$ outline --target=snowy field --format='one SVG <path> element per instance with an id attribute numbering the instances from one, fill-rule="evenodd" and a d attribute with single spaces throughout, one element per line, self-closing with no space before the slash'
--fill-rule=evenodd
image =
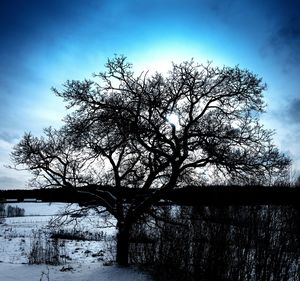
<path id="1" fill-rule="evenodd" d="M 3 224 L 0 224 L 0 280 L 5 281 L 72 281 L 127 281 L 131 280 L 144 281 L 151 281 L 150 277 L 132 268 L 122 268 L 118 267 L 112 263 L 113 257 L 114 242 L 113 238 L 114 232 L 114 228 L 101 228 L 93 224 L 98 219 L 93 217 L 82 222 L 77 226 L 82 231 L 90 234 L 91 230 L 95 234 L 100 233 L 104 237 L 101 241 L 87 240 L 76 240 L 58 239 L 60 259 L 63 263 L 55 266 L 42 264 L 38 265 L 29 264 L 29 259 L 30 253 L 37 240 L 40 242 L 49 233 L 48 222 L 61 208 L 64 204 L 54 204 L 50 205 L 42 203 L 24 203 L 22 204 L 11 204 L 25 209 L 25 217 L 7 218 Z M 73 226 L 66 226 L 65 229 L 73 229 Z M 43 241 L 44 248 L 48 242 Z"/>

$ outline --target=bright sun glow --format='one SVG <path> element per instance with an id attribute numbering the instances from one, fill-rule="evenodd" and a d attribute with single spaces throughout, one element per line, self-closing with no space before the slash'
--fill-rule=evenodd
<path id="1" fill-rule="evenodd" d="M 172 41 L 164 41 L 158 42 L 153 45 L 151 49 L 144 52 L 142 52 L 141 56 L 137 55 L 135 57 L 134 67 L 137 72 L 144 71 L 148 71 L 150 75 L 156 72 L 162 73 L 165 76 L 172 68 L 172 62 L 176 63 L 180 63 L 194 58 L 198 61 L 201 61 L 201 55 L 203 52 L 191 44 L 190 45 L 174 40 Z M 204 61 L 208 59 L 206 58 Z"/>
<path id="2" fill-rule="evenodd" d="M 177 114 L 172 113 L 168 115 L 167 118 L 168 121 L 177 128 L 178 128 L 180 124 L 179 123 L 179 119 Z"/>

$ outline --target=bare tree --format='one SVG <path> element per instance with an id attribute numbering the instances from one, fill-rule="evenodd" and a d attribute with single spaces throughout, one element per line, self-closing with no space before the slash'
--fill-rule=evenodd
<path id="1" fill-rule="evenodd" d="M 133 73 L 131 64 L 123 57 L 117 56 L 107 62 L 106 71 L 95 75 L 94 80 L 74 81 L 67 81 L 62 91 L 54 89 L 54 92 L 66 102 L 68 108 L 73 110 L 65 119 L 65 124 L 60 130 L 46 129 L 44 137 L 39 138 L 26 134 L 11 154 L 15 164 L 24 166 L 34 174 L 36 181 L 43 187 L 57 187 L 68 188 L 74 192 L 93 187 L 95 196 L 99 199 L 103 198 L 103 205 L 117 220 L 118 235 L 117 246 L 117 262 L 122 265 L 127 265 L 130 228 L 165 192 L 186 185 L 208 184 L 213 176 L 228 182 L 246 183 L 253 180 L 257 183 L 269 183 L 280 175 L 290 165 L 290 160 L 278 151 L 272 143 L 273 132 L 265 129 L 259 122 L 260 113 L 264 112 L 263 92 L 266 87 L 258 77 L 245 69 L 225 67 L 221 68 L 196 63 L 192 61 L 174 64 L 172 69 L 165 77 L 158 73 L 150 76 L 146 71 L 137 76 Z M 129 203 L 124 203 L 121 193 L 105 191 L 101 193 L 101 185 L 112 186 L 112 190 L 122 190 L 130 188 L 139 188 L 145 190 L 155 190 L 147 197 L 137 197 Z"/>
<path id="2" fill-rule="evenodd" d="M 294 187 L 299 187 L 300 185 L 300 177 L 299 175 L 295 181 L 294 185 L 296 186 Z"/>

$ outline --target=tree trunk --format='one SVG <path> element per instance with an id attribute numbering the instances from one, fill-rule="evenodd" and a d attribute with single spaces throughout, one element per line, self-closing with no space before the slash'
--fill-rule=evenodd
<path id="1" fill-rule="evenodd" d="M 130 227 L 126 225 L 123 223 L 118 223 L 117 245 L 117 252 L 116 261 L 118 265 L 123 266 L 128 266 L 129 246 L 129 233 Z"/>

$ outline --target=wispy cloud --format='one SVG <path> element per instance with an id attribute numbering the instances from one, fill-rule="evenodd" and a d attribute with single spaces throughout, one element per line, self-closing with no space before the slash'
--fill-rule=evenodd
<path id="1" fill-rule="evenodd" d="M 9 144 L 7 145 L 14 143 L 15 140 L 19 138 L 19 135 L 13 132 L 7 131 L 0 131 L 0 140 L 2 140 L 7 143 Z"/>
<path id="2" fill-rule="evenodd" d="M 4 176 L 0 176 L 0 189 L 7 189 L 20 188 L 25 187 L 22 181 L 19 180 L 14 177 Z"/>
<path id="3" fill-rule="evenodd" d="M 299 98 L 291 101 L 288 108 L 288 117 L 291 122 L 296 123 L 300 124 L 300 98 Z"/>

